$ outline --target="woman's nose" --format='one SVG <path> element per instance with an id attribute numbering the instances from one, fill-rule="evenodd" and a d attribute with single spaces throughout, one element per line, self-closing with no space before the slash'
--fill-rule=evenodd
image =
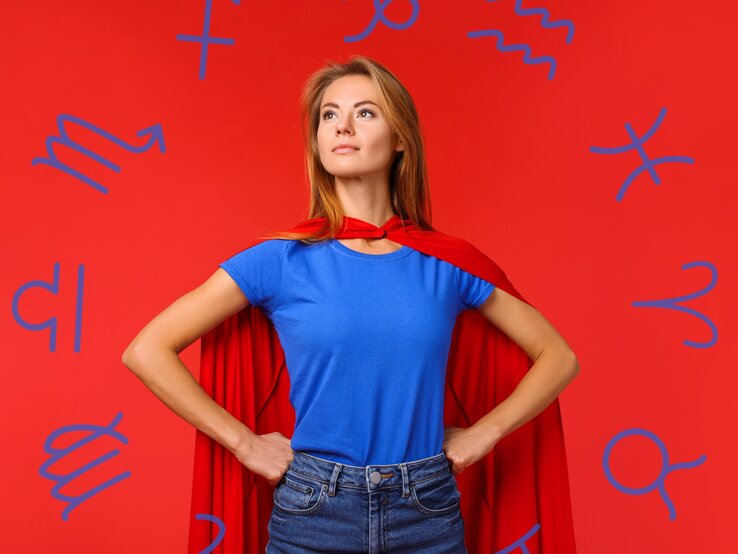
<path id="1" fill-rule="evenodd" d="M 351 131 L 351 129 L 350 125 L 344 122 L 341 122 L 337 123 L 337 130 L 339 134 L 341 134 L 345 131 Z"/>

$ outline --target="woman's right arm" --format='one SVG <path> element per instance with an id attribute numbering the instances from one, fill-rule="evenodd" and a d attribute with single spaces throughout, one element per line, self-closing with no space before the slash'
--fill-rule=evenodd
<path id="1" fill-rule="evenodd" d="M 292 456 L 290 440 L 277 432 L 261 435 L 255 433 L 211 398 L 199 384 L 180 359 L 179 353 L 228 317 L 249 305 L 247 297 L 224 269 L 218 268 L 206 282 L 178 299 L 146 325 L 123 352 L 122 361 L 158 398 L 174 412 L 232 452 L 248 468 L 264 477 L 274 486 L 288 469 Z"/>

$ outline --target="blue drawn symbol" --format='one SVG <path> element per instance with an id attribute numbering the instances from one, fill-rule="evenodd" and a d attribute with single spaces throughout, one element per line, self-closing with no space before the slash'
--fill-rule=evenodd
<path id="1" fill-rule="evenodd" d="M 33 331 L 38 331 L 50 328 L 50 344 L 49 349 L 52 353 L 56 350 L 57 317 L 53 316 L 40 323 L 31 323 L 24 320 L 20 313 L 19 306 L 20 299 L 27 289 L 38 288 L 46 289 L 56 296 L 59 292 L 59 279 L 60 265 L 58 261 L 54 263 L 53 283 L 40 280 L 29 281 L 18 288 L 12 299 L 12 312 L 14 320 L 24 328 Z M 74 352 L 79 352 L 81 345 L 82 312 L 84 285 L 84 265 L 79 265 L 77 273 L 77 296 L 75 310 Z"/>
<path id="2" fill-rule="evenodd" d="M 561 27 L 566 27 L 568 30 L 566 41 L 568 45 L 573 38 L 574 30 L 574 24 L 571 20 L 565 19 L 560 19 L 555 21 L 549 22 L 549 18 L 550 14 L 546 8 L 532 8 L 524 9 L 522 6 L 522 0 L 516 0 L 515 5 L 515 13 L 520 16 L 526 16 L 541 15 L 543 16 L 541 24 L 542 27 L 549 29 Z M 495 2 L 498 0 L 486 0 L 489 2 Z"/>
<path id="3" fill-rule="evenodd" d="M 202 550 L 197 554 L 209 554 L 221 543 L 225 534 L 226 528 L 225 522 L 221 519 L 211 514 L 196 514 L 194 519 L 199 520 L 211 521 L 218 526 L 218 533 L 212 543 Z"/>
<path id="4" fill-rule="evenodd" d="M 652 160 L 648 159 L 644 149 L 643 145 L 655 132 L 660 126 L 666 114 L 666 108 L 662 108 L 655 123 L 642 138 L 637 136 L 629 122 L 625 124 L 626 131 L 633 141 L 630 145 L 626 145 L 619 147 L 601 147 L 593 146 L 589 148 L 593 153 L 604 154 L 614 154 L 621 153 L 631 150 L 636 150 L 640 156 L 644 160 L 644 164 L 631 173 L 620 188 L 616 197 L 617 202 L 621 200 L 625 192 L 635 178 L 643 171 L 649 171 L 657 186 L 661 184 L 659 176 L 654 168 L 657 165 L 670 162 L 694 163 L 694 159 L 686 156 L 666 156 Z"/>
<path id="5" fill-rule="evenodd" d="M 542 526 L 537 523 L 519 539 L 507 547 L 502 550 L 497 551 L 495 554 L 508 554 L 519 548 L 522 554 L 531 554 L 527 547 L 526 543 Z"/>
<path id="6" fill-rule="evenodd" d="M 525 54 L 523 59 L 524 63 L 529 64 L 550 63 L 551 65 L 548 76 L 549 80 L 553 78 L 556 68 L 556 62 L 554 58 L 550 56 L 541 56 L 534 58 L 530 57 L 531 48 L 525 44 L 515 44 L 507 46 L 503 45 L 504 37 L 502 31 L 492 29 L 488 30 L 472 31 L 467 34 L 469 38 L 474 38 L 482 36 L 496 36 L 498 39 L 496 45 L 497 49 L 502 52 L 506 52 L 522 50 Z"/>
<path id="7" fill-rule="evenodd" d="M 410 18 L 404 23 L 395 23 L 384 17 L 384 9 L 390 4 L 392 0 L 373 0 L 375 12 L 374 16 L 369 24 L 362 32 L 357 35 L 349 36 L 344 37 L 344 42 L 356 42 L 365 38 L 371 33 L 379 21 L 388 27 L 395 30 L 402 30 L 407 28 L 414 24 L 419 14 L 419 0 L 410 0 L 412 7 L 412 12 Z"/>
<path id="8" fill-rule="evenodd" d="M 697 348 L 708 348 L 717 342 L 717 327 L 708 317 L 694 309 L 674 305 L 679 302 L 685 302 L 701 296 L 711 291 L 717 282 L 717 268 L 709 262 L 691 262 L 682 266 L 682 269 L 688 269 L 695 266 L 704 266 L 710 269 L 712 275 L 712 279 L 708 285 L 703 289 L 684 296 L 678 296 L 674 298 L 665 298 L 662 300 L 645 300 L 638 302 L 633 302 L 633 305 L 644 308 L 666 308 L 672 310 L 677 310 L 691 314 L 705 322 L 709 326 L 712 331 L 712 339 L 708 342 L 696 342 L 689 340 L 685 340 L 683 344 Z"/>
<path id="9" fill-rule="evenodd" d="M 60 143 L 86 155 L 103 165 L 116 172 L 120 172 L 120 167 L 99 155 L 70 139 L 64 126 L 66 121 L 73 122 L 98 134 L 130 152 L 139 153 L 147 151 L 158 143 L 160 152 L 165 153 L 165 147 L 161 124 L 156 124 L 135 133 L 141 137 L 149 135 L 148 141 L 142 147 L 129 144 L 104 130 L 80 118 L 66 114 L 62 114 L 57 117 L 57 126 L 60 130 L 61 137 L 46 137 L 46 148 L 50 158 L 37 157 L 32 159 L 32 165 L 40 164 L 49 165 L 65 172 L 95 188 L 104 194 L 108 194 L 108 189 L 78 171 L 59 161 L 53 149 L 54 143 Z"/>
<path id="10" fill-rule="evenodd" d="M 611 439 L 606 446 L 603 458 L 603 465 L 607 479 L 619 490 L 623 493 L 637 495 L 645 494 L 656 488 L 669 509 L 670 519 L 674 520 L 676 516 L 675 507 L 665 491 L 664 482 L 666 475 L 672 471 L 679 469 L 684 469 L 698 466 L 705 462 L 707 456 L 703 455 L 691 462 L 685 462 L 669 465 L 668 453 L 664 444 L 655 434 L 644 429 L 634 428 L 620 432 Z M 645 436 L 653 441 L 658 447 L 661 453 L 662 459 L 662 471 L 653 483 L 647 487 L 639 488 L 633 488 L 622 485 L 616 481 L 609 467 L 609 460 L 611 452 L 615 444 L 620 440 L 628 436 L 637 434 Z"/>
<path id="11" fill-rule="evenodd" d="M 697 266 L 704 266 L 710 269 L 712 276 L 711 282 L 703 289 L 687 295 L 677 297 L 658 300 L 642 301 L 633 302 L 632 305 L 639 307 L 651 307 L 671 309 L 677 310 L 688 313 L 698 318 L 707 324 L 712 331 L 712 339 L 708 342 L 697 342 L 686 340 L 682 342 L 686 345 L 697 348 L 707 348 L 712 346 L 716 343 L 718 332 L 714 323 L 704 315 L 692 309 L 682 306 L 677 306 L 674 304 L 697 298 L 705 294 L 714 288 L 717 280 L 717 270 L 713 263 L 697 261 L 682 265 L 682 270 Z"/>
<path id="12" fill-rule="evenodd" d="M 177 40 L 189 42 L 201 42 L 199 77 L 200 80 L 205 79 L 208 52 L 210 44 L 230 45 L 234 44 L 235 40 L 227 38 L 218 38 L 209 36 L 213 0 L 206 0 L 205 11 L 205 17 L 202 35 L 197 35 L 179 34 L 175 36 Z M 233 4 L 240 5 L 240 0 L 230 0 Z"/>
<path id="13" fill-rule="evenodd" d="M 551 64 L 548 77 L 550 81 L 554 77 L 556 69 L 556 62 L 554 58 L 550 56 L 544 56 L 533 58 L 530 57 L 531 49 L 528 45 L 522 44 L 517 44 L 504 46 L 504 36 L 501 30 L 490 29 L 492 30 L 473 31 L 466 34 L 470 38 L 475 38 L 481 36 L 496 36 L 498 39 L 496 46 L 501 52 L 505 52 L 521 50 L 524 52 L 524 63 L 528 64 L 549 63 Z M 566 40 L 567 44 L 572 42 L 574 31 L 574 25 L 572 21 L 567 19 L 562 19 L 554 21 L 549 20 L 549 13 L 547 9 L 543 8 L 532 8 L 524 9 L 522 6 L 522 0 L 516 0 L 515 7 L 515 13 L 520 16 L 543 15 L 541 26 L 547 29 L 560 27 L 564 27 L 568 29 Z M 486 0 L 489 2 L 493 2 L 497 0 Z"/>
<path id="14" fill-rule="evenodd" d="M 40 476 L 57 482 L 52 489 L 52 496 L 58 500 L 70 503 L 62 512 L 62 519 L 66 521 L 69 513 L 80 504 L 105 489 L 131 476 L 131 471 L 126 471 L 86 492 L 76 497 L 63 494 L 59 491 L 66 484 L 88 471 L 120 453 L 117 449 L 106 454 L 66 475 L 60 475 L 49 472 L 48 468 L 56 462 L 84 445 L 105 435 L 108 435 L 127 445 L 129 439 L 113 429 L 119 422 L 123 415 L 119 412 L 109 426 L 102 426 L 87 424 L 78 424 L 61 427 L 50 434 L 44 442 L 44 451 L 52 456 L 42 464 L 39 470 Z M 66 433 L 76 431 L 91 431 L 88 436 L 64 448 L 58 449 L 52 446 L 56 438 Z"/>

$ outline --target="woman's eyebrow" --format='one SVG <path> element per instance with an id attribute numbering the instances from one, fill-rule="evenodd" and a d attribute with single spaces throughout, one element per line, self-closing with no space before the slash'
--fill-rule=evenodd
<path id="1" fill-rule="evenodd" d="M 363 100 L 354 104 L 354 108 L 358 107 L 364 104 L 372 104 L 378 108 L 380 107 L 374 102 L 369 100 Z M 331 107 L 340 108 L 338 105 L 332 102 L 328 102 L 321 107 L 321 110 L 326 107 L 330 106 Z"/>

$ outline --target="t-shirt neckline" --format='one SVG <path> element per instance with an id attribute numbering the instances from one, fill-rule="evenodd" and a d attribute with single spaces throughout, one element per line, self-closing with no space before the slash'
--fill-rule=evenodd
<path id="1" fill-rule="evenodd" d="M 405 257 L 412 252 L 412 248 L 403 245 L 397 250 L 392 252 L 381 254 L 370 254 L 354 250 L 344 245 L 334 238 L 330 240 L 330 245 L 337 251 L 342 254 L 357 258 L 366 260 L 381 261 L 392 260 Z"/>

